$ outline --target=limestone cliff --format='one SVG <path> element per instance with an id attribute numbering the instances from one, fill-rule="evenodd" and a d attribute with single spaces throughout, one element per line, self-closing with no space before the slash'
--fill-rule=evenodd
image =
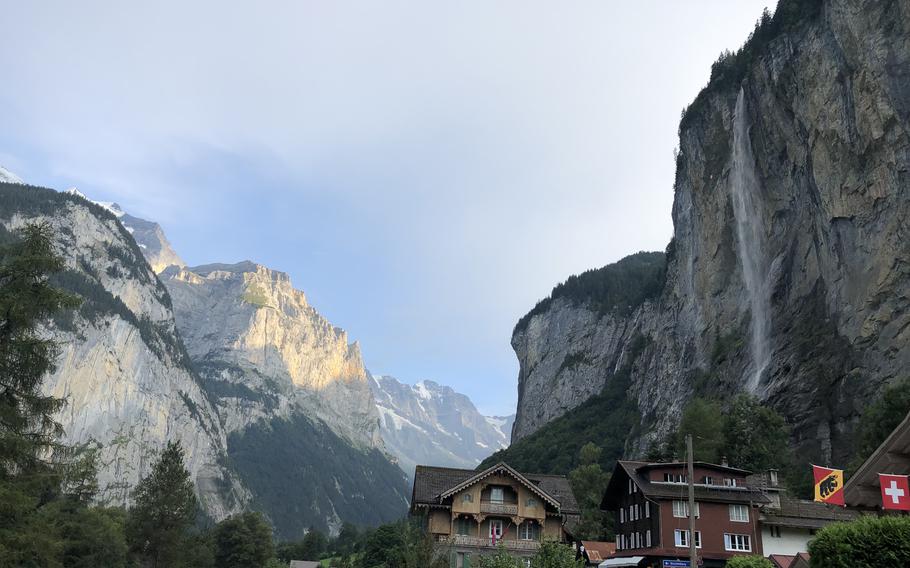
<path id="1" fill-rule="evenodd" d="M 345 331 L 334 326 L 307 303 L 304 293 L 293 288 L 288 275 L 251 262 L 214 264 L 192 268 L 171 267 L 160 274 L 173 299 L 178 326 L 190 356 L 203 378 L 215 388 L 217 382 L 240 383 L 250 388 L 267 390 L 275 396 L 276 408 L 283 408 L 285 413 L 293 406 L 298 406 L 310 416 L 318 418 L 357 445 L 367 448 L 380 446 L 379 416 L 374 405 L 358 344 L 349 342 Z M 227 430 L 235 430 L 249 424 L 255 414 L 248 408 L 237 408 L 238 413 L 224 413 Z"/>
<path id="2" fill-rule="evenodd" d="M 55 278 L 56 283 L 84 298 L 81 307 L 50 322 L 46 331 L 60 343 L 61 353 L 55 372 L 45 380 L 44 390 L 69 401 L 59 417 L 70 443 L 93 443 L 100 447 L 100 501 L 112 504 L 128 503 L 130 489 L 150 468 L 167 441 L 180 440 L 186 450 L 187 463 L 205 511 L 216 520 L 239 511 L 248 500 L 248 493 L 222 463 L 226 455 L 226 438 L 216 414 L 194 376 L 177 333 L 169 295 L 144 260 L 134 241 L 112 213 L 79 197 L 40 188 L 0 183 L 0 228 L 5 239 L 14 238 L 13 231 L 29 222 L 48 222 L 56 233 L 58 251 L 66 260 L 66 270 Z"/>
<path id="3" fill-rule="evenodd" d="M 910 246 L 907 239 L 910 197 L 910 6 L 900 1 L 782 0 L 774 17 L 764 19 L 743 49 L 716 62 L 709 85 L 682 116 L 675 188 L 674 237 L 667 250 L 667 273 L 660 275 L 661 294 L 642 299 L 628 311 L 594 309 L 592 297 L 555 299 L 520 322 L 512 339 L 521 364 L 518 416 L 512 438 L 520 439 L 601 389 L 620 365 L 632 368 L 631 392 L 642 414 L 643 432 L 630 437 L 628 452 L 637 454 L 672 428 L 686 400 L 697 394 L 751 391 L 782 412 L 794 427 L 795 441 L 808 458 L 839 461 L 849 452 L 852 426 L 864 403 L 887 382 L 905 373 L 910 359 Z"/>

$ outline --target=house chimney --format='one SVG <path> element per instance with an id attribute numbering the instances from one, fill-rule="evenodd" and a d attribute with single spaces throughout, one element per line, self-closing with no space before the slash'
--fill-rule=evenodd
<path id="1" fill-rule="evenodd" d="M 726 456 L 722 456 L 721 459 L 721 465 L 725 467 L 728 467 L 728 461 Z"/>

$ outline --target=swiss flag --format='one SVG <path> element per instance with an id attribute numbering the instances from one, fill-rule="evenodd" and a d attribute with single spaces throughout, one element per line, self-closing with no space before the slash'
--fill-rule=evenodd
<path id="1" fill-rule="evenodd" d="M 884 474 L 879 474 L 883 504 L 883 509 L 890 509 L 910 511 L 910 482 L 908 482 L 908 476 Z"/>

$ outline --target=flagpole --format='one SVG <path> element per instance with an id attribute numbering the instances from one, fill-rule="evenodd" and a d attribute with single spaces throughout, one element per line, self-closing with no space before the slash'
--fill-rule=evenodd
<path id="1" fill-rule="evenodd" d="M 693 443 L 691 434 L 686 434 L 687 455 L 688 477 L 689 538 L 690 558 L 690 568 L 695 568 L 697 565 L 697 550 L 695 538 L 695 508 L 694 485 Z"/>

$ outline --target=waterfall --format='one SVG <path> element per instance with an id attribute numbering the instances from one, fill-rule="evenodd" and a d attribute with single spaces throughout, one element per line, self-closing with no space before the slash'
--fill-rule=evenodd
<path id="1" fill-rule="evenodd" d="M 730 178 L 730 188 L 735 220 L 738 253 L 751 314 L 750 327 L 750 348 L 752 356 L 752 372 L 747 382 L 749 392 L 756 392 L 762 376 L 770 361 L 769 333 L 770 329 L 770 293 L 767 280 L 768 267 L 765 261 L 765 241 L 763 217 L 760 204 L 760 186 L 756 173 L 749 132 L 748 119 L 745 106 L 744 93 L 741 87 L 736 103 L 733 127 L 733 148 Z"/>

